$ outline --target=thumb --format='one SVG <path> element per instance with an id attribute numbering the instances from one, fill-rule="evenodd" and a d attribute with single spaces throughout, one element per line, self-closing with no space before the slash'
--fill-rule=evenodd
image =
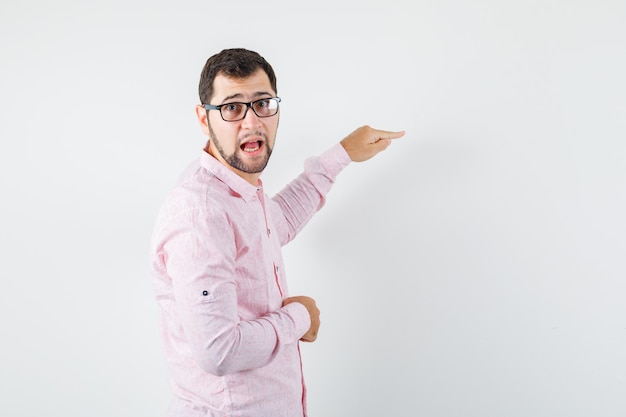
<path id="1" fill-rule="evenodd" d="M 379 138 L 372 144 L 377 150 L 378 151 L 382 151 L 384 150 L 391 145 L 392 140 L 389 138 Z"/>

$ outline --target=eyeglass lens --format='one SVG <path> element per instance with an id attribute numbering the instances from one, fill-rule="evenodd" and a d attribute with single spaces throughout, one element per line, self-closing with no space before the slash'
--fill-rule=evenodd
<path id="1" fill-rule="evenodd" d="M 255 114 L 259 117 L 269 117 L 275 115 L 278 110 L 278 100 L 274 98 L 269 98 L 267 99 L 262 99 L 254 101 L 250 104 Z M 248 107 L 248 103 L 230 103 L 223 105 L 220 109 L 221 113 L 224 120 L 231 121 L 242 119 L 244 118 Z"/>

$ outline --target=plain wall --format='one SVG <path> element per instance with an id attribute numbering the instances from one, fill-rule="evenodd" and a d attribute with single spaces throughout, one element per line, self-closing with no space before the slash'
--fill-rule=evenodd
<path id="1" fill-rule="evenodd" d="M 362 124 L 408 133 L 372 161 L 349 166 L 338 179 L 325 207 L 284 251 L 291 293 L 314 296 L 323 314 L 318 342 L 302 346 L 311 417 L 357 416 L 606 417 L 626 415 L 626 27 L 626 4 L 622 1 L 474 1 L 288 2 L 139 1 L 49 2 L 39 1 L 0 4 L 0 153 L 2 290 L 0 294 L 0 370 L 0 415 L 84 417 L 164 416 L 170 397 L 149 272 L 149 241 L 158 208 L 183 167 L 198 155 L 205 141 L 194 115 L 200 70 L 208 57 L 226 47 L 246 47 L 264 54 L 277 72 L 282 111 L 277 144 L 263 182 L 272 193 L 300 172 L 305 157 L 322 152 Z"/>

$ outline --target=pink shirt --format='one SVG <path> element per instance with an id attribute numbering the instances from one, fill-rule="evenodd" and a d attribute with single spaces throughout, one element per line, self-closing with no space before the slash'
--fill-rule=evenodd
<path id="1" fill-rule="evenodd" d="M 321 206 L 338 173 L 351 161 L 341 144 L 337 144 L 323 154 L 306 160 L 304 172 L 270 200 L 260 185 L 256 187 L 245 181 L 205 152 L 183 174 L 161 209 L 155 227 L 151 248 L 153 279 L 171 385 L 175 395 L 168 415 L 174 417 L 240 416 L 251 417 L 306 416 L 305 389 L 300 359 L 299 340 L 311 326 L 308 311 L 301 303 L 293 303 L 281 308 L 288 291 L 280 246 L 290 242 Z"/>

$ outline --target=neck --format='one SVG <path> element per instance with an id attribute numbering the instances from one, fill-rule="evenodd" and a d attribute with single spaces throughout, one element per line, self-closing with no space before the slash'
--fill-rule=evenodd
<path id="1" fill-rule="evenodd" d="M 233 172 L 249 183 L 254 186 L 261 186 L 260 177 L 262 173 L 248 173 L 240 170 L 233 167 L 226 161 L 224 159 L 219 152 L 214 150 L 211 146 L 207 145 L 204 149 L 204 151 L 211 155 L 226 167 Z"/>

